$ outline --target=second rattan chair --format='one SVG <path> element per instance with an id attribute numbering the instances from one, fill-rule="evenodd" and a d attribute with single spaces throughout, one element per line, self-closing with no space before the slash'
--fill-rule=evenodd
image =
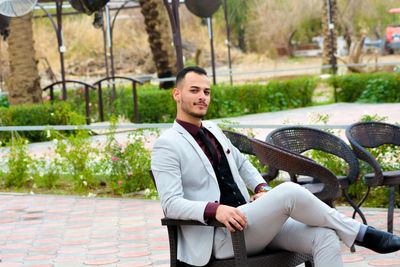
<path id="1" fill-rule="evenodd" d="M 383 171 L 379 163 L 365 148 L 376 148 L 386 144 L 394 145 L 398 154 L 400 151 L 400 126 L 382 122 L 370 121 L 363 122 L 359 122 L 351 125 L 346 129 L 346 135 L 357 157 L 366 162 L 373 168 L 374 173 L 364 174 L 364 183 L 368 188 L 363 200 L 358 204 L 361 205 L 368 195 L 370 187 L 381 186 L 389 186 L 388 218 L 387 227 L 388 232 L 393 232 L 393 217 L 395 202 L 395 186 L 400 187 L 400 170 Z"/>
<path id="2" fill-rule="evenodd" d="M 312 150 L 322 151 L 328 154 L 327 156 L 332 155 L 344 160 L 347 164 L 348 170 L 347 175 L 343 176 L 337 176 L 338 181 L 342 190 L 344 196 L 349 203 L 360 216 L 364 224 L 367 224 L 365 217 L 359 208 L 351 199 L 348 194 L 347 189 L 349 186 L 357 181 L 359 173 L 359 165 L 356 156 L 350 147 L 340 138 L 328 132 L 314 128 L 301 126 L 289 126 L 276 129 L 269 134 L 266 139 L 267 142 L 272 143 L 280 147 L 287 149 L 296 153 L 301 153 Z M 291 175 L 291 179 L 302 184 L 306 184 L 311 187 L 317 186 L 322 181 L 315 181 L 315 179 L 309 179 L 309 177 L 302 177 L 298 179 L 292 172 Z M 326 202 L 333 202 L 333 199 L 324 198 L 320 199 Z M 331 160 L 329 157 L 327 160 Z"/>

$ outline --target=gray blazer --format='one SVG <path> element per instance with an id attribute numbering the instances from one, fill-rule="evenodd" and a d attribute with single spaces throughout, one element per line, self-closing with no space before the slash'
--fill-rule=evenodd
<path id="1" fill-rule="evenodd" d="M 220 198 L 220 192 L 217 179 L 210 161 L 192 136 L 182 126 L 175 122 L 172 128 L 168 129 L 155 143 L 152 150 L 151 166 L 155 179 L 162 207 L 166 216 L 174 219 L 195 220 L 205 223 L 204 212 L 207 202 L 218 202 Z M 255 187 L 259 184 L 265 182 L 259 173 L 252 165 L 231 143 L 218 126 L 209 121 L 203 121 L 203 126 L 213 134 L 220 143 L 229 163 L 233 177 L 246 201 L 250 200 L 247 187 L 254 191 Z M 212 253 L 214 233 L 213 227 L 205 226 L 181 226 L 178 231 L 178 259 L 192 265 L 204 265 L 208 263 Z"/>

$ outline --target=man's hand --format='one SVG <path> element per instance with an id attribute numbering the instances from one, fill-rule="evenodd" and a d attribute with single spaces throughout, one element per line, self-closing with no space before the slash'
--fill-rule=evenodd
<path id="1" fill-rule="evenodd" d="M 251 196 L 250 201 L 251 202 L 255 201 L 257 199 L 266 193 L 268 192 L 261 192 L 256 194 L 255 194 Z"/>
<path id="2" fill-rule="evenodd" d="M 230 206 L 224 205 L 219 205 L 216 211 L 216 219 L 220 222 L 224 224 L 231 232 L 235 232 L 235 228 L 239 230 L 243 230 L 247 225 L 247 220 L 245 216 L 236 208 Z"/>

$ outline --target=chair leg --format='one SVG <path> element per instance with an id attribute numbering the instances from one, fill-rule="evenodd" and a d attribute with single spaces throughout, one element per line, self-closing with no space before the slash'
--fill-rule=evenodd
<path id="1" fill-rule="evenodd" d="M 364 215 L 357 205 L 352 201 L 348 194 L 347 189 L 343 189 L 343 193 L 346 199 L 353 208 L 354 210 L 354 212 L 358 213 L 361 218 L 363 222 L 363 224 L 367 225 L 367 223 L 366 219 Z M 355 217 L 355 213 L 353 213 L 353 218 Z"/>
<path id="2" fill-rule="evenodd" d="M 179 266 L 180 262 L 177 259 L 177 226 L 167 226 L 169 239 L 170 251 L 170 265 L 171 267 L 175 267 Z"/>
<path id="3" fill-rule="evenodd" d="M 395 194 L 395 188 L 394 186 L 390 186 L 389 189 L 389 198 L 388 209 L 387 226 L 387 230 L 389 233 L 393 233 L 393 216 L 394 212 Z"/>
<path id="4" fill-rule="evenodd" d="M 357 205 L 358 208 L 361 207 L 361 206 L 364 202 L 369 194 L 370 190 L 370 188 L 368 185 L 367 190 L 363 197 Z M 353 213 L 352 217 L 354 220 L 356 212 L 356 209 Z"/>

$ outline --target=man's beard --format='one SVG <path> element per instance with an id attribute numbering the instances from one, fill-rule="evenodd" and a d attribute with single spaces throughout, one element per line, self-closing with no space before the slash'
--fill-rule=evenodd
<path id="1" fill-rule="evenodd" d="M 196 113 L 191 111 L 187 108 L 186 107 L 186 103 L 181 97 L 181 107 L 182 111 L 183 111 L 189 115 L 196 118 L 203 119 L 207 112 L 207 109 L 205 113 L 205 114 Z M 206 106 L 208 109 L 208 105 L 204 103 Z"/>

